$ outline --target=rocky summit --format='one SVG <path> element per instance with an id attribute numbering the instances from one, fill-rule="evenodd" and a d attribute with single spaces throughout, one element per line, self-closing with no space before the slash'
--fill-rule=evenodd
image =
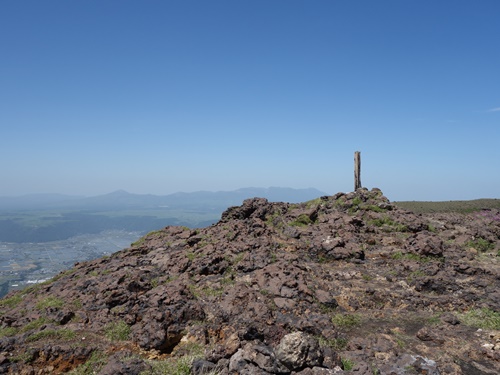
<path id="1" fill-rule="evenodd" d="M 340 193 L 299 204 L 271 203 L 261 198 L 248 199 L 240 206 L 227 209 L 217 224 L 198 230 L 172 226 L 150 233 L 129 247 L 108 257 L 78 264 L 49 281 L 6 296 L 0 303 L 0 373 L 11 374 L 208 374 L 354 374 L 365 375 L 388 374 L 500 374 L 500 213 L 494 210 L 466 213 L 417 214 L 401 209 L 387 199 L 379 189 L 361 189 L 347 194 Z"/>

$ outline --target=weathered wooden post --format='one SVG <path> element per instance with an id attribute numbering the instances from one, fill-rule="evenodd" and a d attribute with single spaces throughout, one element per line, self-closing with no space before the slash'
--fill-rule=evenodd
<path id="1" fill-rule="evenodd" d="M 354 154 L 354 191 L 355 191 L 359 188 L 361 188 L 361 182 L 360 178 L 361 164 L 360 153 L 361 152 L 357 151 Z"/>

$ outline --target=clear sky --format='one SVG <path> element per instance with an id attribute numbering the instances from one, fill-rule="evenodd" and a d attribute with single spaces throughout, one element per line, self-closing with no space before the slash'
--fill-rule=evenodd
<path id="1" fill-rule="evenodd" d="M 381 188 L 390 200 L 450 200 L 500 197 L 500 1 L 422 0 L 339 1 L 329 0 L 188 0 L 176 1 L 88 0 L 0 1 L 0 196 L 50 192 L 93 196 L 121 189 L 134 193 L 167 194 L 179 191 L 231 190 L 243 187 L 314 187 L 331 194 L 353 190 L 353 152 L 361 150 L 363 186 Z"/>

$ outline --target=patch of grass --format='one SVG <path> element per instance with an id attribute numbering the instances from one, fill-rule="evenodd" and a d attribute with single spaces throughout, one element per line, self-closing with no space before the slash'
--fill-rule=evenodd
<path id="1" fill-rule="evenodd" d="M 223 288 L 203 287 L 198 287 L 194 285 L 189 285 L 188 288 L 193 296 L 198 299 L 204 296 L 205 297 L 217 297 L 222 295 L 224 291 L 224 289 Z"/>
<path id="2" fill-rule="evenodd" d="M 395 205 L 407 210 L 417 213 L 451 212 L 467 213 L 492 208 L 500 209 L 500 199 L 477 199 L 479 200 L 460 201 L 425 202 L 412 201 L 404 202 L 393 202 Z"/>
<path id="3" fill-rule="evenodd" d="M 406 345 L 407 336 L 406 338 L 399 330 L 395 329 L 391 329 L 390 332 L 395 338 L 395 340 L 397 344 L 400 348 L 404 348 Z"/>
<path id="4" fill-rule="evenodd" d="M 346 199 L 344 195 L 343 195 L 336 197 L 334 204 L 337 208 L 341 208 L 345 205 L 346 201 Z"/>
<path id="5" fill-rule="evenodd" d="M 163 234 L 163 230 L 155 230 L 148 233 L 131 244 L 132 247 L 137 247 L 143 245 L 148 239 L 153 238 L 161 238 L 162 234 Z"/>
<path id="6" fill-rule="evenodd" d="M 400 337 L 398 336 L 396 336 L 396 342 L 399 348 L 400 347 L 401 349 L 405 347 L 406 345 L 405 341 Z"/>
<path id="7" fill-rule="evenodd" d="M 206 296 L 210 296 L 217 297 L 222 295 L 224 291 L 224 289 L 222 288 L 218 288 L 206 287 L 208 288 L 203 288 L 201 289 L 202 293 Z"/>
<path id="8" fill-rule="evenodd" d="M 1 300 L 0 301 L 0 308 L 5 308 L 3 307 L 11 308 L 16 307 L 22 300 L 23 299 L 21 295 L 20 294 L 16 294 L 12 296 Z"/>
<path id="9" fill-rule="evenodd" d="M 384 209 L 376 205 L 368 205 L 364 207 L 365 210 L 370 211 L 381 213 L 388 211 L 386 210 L 388 209 Z"/>
<path id="10" fill-rule="evenodd" d="M 379 371 L 375 364 L 371 363 L 370 362 L 370 366 L 372 374 L 373 375 L 380 375 L 380 369 Z"/>
<path id="11" fill-rule="evenodd" d="M 197 299 L 201 297 L 201 293 L 197 287 L 195 285 L 191 284 L 187 286 L 191 294 Z"/>
<path id="12" fill-rule="evenodd" d="M 409 253 L 404 253 L 400 251 L 397 252 L 393 253 L 391 256 L 392 259 L 397 260 L 402 260 L 402 259 L 415 261 L 421 263 L 426 263 L 440 258 L 434 258 L 423 256 L 417 255 L 419 254 Z"/>
<path id="13" fill-rule="evenodd" d="M 55 330 L 51 329 L 49 330 L 44 330 L 33 334 L 28 337 L 25 341 L 31 342 L 40 340 L 53 339 L 71 340 L 71 339 L 75 338 L 76 334 L 73 330 L 65 329 Z"/>
<path id="14" fill-rule="evenodd" d="M 117 315 L 124 314 L 127 310 L 127 309 L 125 305 L 116 305 L 118 306 L 114 306 L 110 311 L 115 315 Z"/>
<path id="15" fill-rule="evenodd" d="M 3 328 L 0 328 L 0 338 L 3 337 L 9 337 L 13 336 L 17 334 L 19 330 L 17 328 L 13 327 L 7 327 Z"/>
<path id="16" fill-rule="evenodd" d="M 369 224 L 376 225 L 374 226 L 380 227 L 384 225 L 388 225 L 390 226 L 394 225 L 394 221 L 388 217 L 385 217 L 384 215 L 384 217 L 373 219 L 369 221 Z"/>
<path id="17" fill-rule="evenodd" d="M 358 315 L 354 314 L 347 314 L 337 313 L 332 316 L 331 320 L 334 325 L 338 328 L 351 328 L 356 326 L 360 324 L 361 323 L 361 319 Z"/>
<path id="18" fill-rule="evenodd" d="M 176 276 L 168 276 L 164 281 L 163 283 L 166 284 L 168 284 L 172 282 L 177 280 L 180 277 Z"/>
<path id="19" fill-rule="evenodd" d="M 276 220 L 278 218 L 283 215 L 280 213 L 282 212 L 274 212 L 273 214 L 269 215 L 266 219 L 266 224 L 269 226 L 273 226 L 277 225 Z"/>
<path id="20" fill-rule="evenodd" d="M 107 358 L 105 354 L 100 351 L 94 351 L 88 360 L 68 373 L 70 375 L 93 375 L 98 373 L 104 366 L 107 362 Z"/>
<path id="21" fill-rule="evenodd" d="M 43 282 L 31 285 L 27 287 L 20 292 L 22 296 L 24 296 L 32 293 L 36 295 L 37 295 L 40 290 L 42 287 L 50 282 L 50 280 L 48 280 Z"/>
<path id="22" fill-rule="evenodd" d="M 333 339 L 327 339 L 321 336 L 318 339 L 320 346 L 325 347 L 329 347 L 337 351 L 341 351 L 345 349 L 347 347 L 348 341 L 346 338 L 340 337 Z"/>
<path id="23" fill-rule="evenodd" d="M 352 370 L 355 364 L 356 363 L 347 358 L 341 358 L 342 368 L 344 371 L 348 371 Z"/>
<path id="24" fill-rule="evenodd" d="M 315 302 L 322 314 L 329 315 L 329 316 L 335 312 L 337 308 L 336 306 L 329 304 L 322 303 L 315 299 Z"/>
<path id="25" fill-rule="evenodd" d="M 49 296 L 37 302 L 36 307 L 38 310 L 42 310 L 46 308 L 62 308 L 64 305 L 64 301 L 58 298 L 53 296 Z"/>
<path id="26" fill-rule="evenodd" d="M 242 261 L 245 256 L 248 253 L 245 251 L 243 252 L 242 252 L 237 255 L 233 258 L 232 264 L 236 264 L 235 265 Z"/>
<path id="27" fill-rule="evenodd" d="M 34 320 L 30 322 L 23 327 L 21 328 L 21 332 L 27 332 L 31 330 L 37 329 L 39 328 L 48 322 L 48 321 L 46 318 L 42 317 L 41 318 Z"/>
<path id="28" fill-rule="evenodd" d="M 188 259 L 188 260 L 192 261 L 198 257 L 198 255 L 192 252 L 188 252 L 187 251 L 186 256 Z"/>
<path id="29" fill-rule="evenodd" d="M 348 208 L 350 209 L 348 211 L 351 215 L 356 213 L 357 212 L 361 209 L 361 204 L 364 202 L 358 197 L 357 197 L 352 200 L 352 206 Z"/>
<path id="30" fill-rule="evenodd" d="M 65 276 L 70 275 L 76 272 L 76 269 L 71 269 L 60 272 L 58 275 L 57 275 L 50 279 L 41 283 L 40 284 L 44 285 L 49 284 L 58 280 Z"/>
<path id="31" fill-rule="evenodd" d="M 139 375 L 161 375 L 165 374 L 178 375 L 191 375 L 192 362 L 197 359 L 189 356 L 185 356 L 176 360 L 150 361 L 151 370 L 143 371 Z"/>
<path id="32" fill-rule="evenodd" d="M 434 315 L 429 317 L 425 319 L 426 323 L 430 325 L 436 325 L 440 324 L 441 320 L 441 318 L 440 314 L 436 314 Z"/>
<path id="33" fill-rule="evenodd" d="M 196 247 L 199 249 L 203 248 L 210 244 L 210 242 L 206 240 L 202 240 L 196 244 Z"/>
<path id="34" fill-rule="evenodd" d="M 362 202 L 361 198 L 357 197 L 356 197 L 352 200 L 352 204 L 355 206 L 358 206 L 362 204 Z"/>
<path id="35" fill-rule="evenodd" d="M 393 227 L 395 232 L 406 232 L 408 231 L 408 227 L 405 225 L 400 223 L 396 223 Z"/>
<path id="36" fill-rule="evenodd" d="M 428 224 L 427 227 L 428 231 L 434 233 L 438 232 L 437 231 L 437 229 L 432 224 Z"/>
<path id="37" fill-rule="evenodd" d="M 33 356 L 32 353 L 26 352 L 10 357 L 9 360 L 12 362 L 17 362 L 28 363 L 32 361 L 33 360 Z"/>
<path id="38" fill-rule="evenodd" d="M 146 236 L 142 237 L 136 241 L 132 243 L 131 242 L 131 247 L 138 247 L 144 244 L 146 240 Z"/>
<path id="39" fill-rule="evenodd" d="M 384 217 L 373 219 L 368 222 L 370 224 L 379 227 L 384 227 L 382 226 L 388 227 L 390 231 L 399 232 L 404 232 L 408 231 L 408 229 L 404 224 L 398 223 L 392 220 L 391 218 L 384 216 Z"/>
<path id="40" fill-rule="evenodd" d="M 223 277 L 220 282 L 222 286 L 231 286 L 235 284 L 235 280 L 234 280 L 236 273 L 234 269 L 230 266 L 229 268 L 228 266 L 224 272 Z"/>
<path id="41" fill-rule="evenodd" d="M 480 309 L 473 309 L 467 312 L 462 314 L 458 314 L 460 319 L 464 324 L 475 327 L 483 329 L 500 330 L 500 313 L 492 310 L 488 308 L 482 308 Z"/>
<path id="42" fill-rule="evenodd" d="M 232 231 L 228 231 L 230 232 L 226 233 L 224 237 L 229 241 L 231 241 L 235 239 L 236 235 L 236 233 Z"/>
<path id="43" fill-rule="evenodd" d="M 309 209 L 310 208 L 316 207 L 321 204 L 322 204 L 323 200 L 320 198 L 315 198 L 317 199 L 310 200 L 305 202 L 305 207 Z"/>
<path id="44" fill-rule="evenodd" d="M 313 222 L 309 216 L 305 214 L 302 214 L 298 216 L 296 220 L 293 221 L 288 225 L 293 226 L 306 226 L 312 224 Z"/>
<path id="45" fill-rule="evenodd" d="M 164 360 L 156 361 L 152 360 L 147 362 L 151 365 L 151 370 L 142 371 L 139 375 L 161 375 L 165 374 L 174 375 L 190 375 L 193 361 L 204 357 L 204 347 L 197 343 L 188 343 L 183 345 L 179 350 L 185 354 L 179 357 L 174 356 Z M 215 375 L 217 372 L 212 372 L 206 375 Z"/>
<path id="46" fill-rule="evenodd" d="M 426 276 L 426 275 L 423 271 L 419 270 L 415 270 L 408 275 L 407 279 L 408 281 L 412 281 L 418 278 Z"/>
<path id="47" fill-rule="evenodd" d="M 469 241 L 465 244 L 465 246 L 474 248 L 475 249 L 480 252 L 486 252 L 492 250 L 495 246 L 494 244 L 487 240 L 483 238 L 477 238 L 477 239 Z"/>
<path id="48" fill-rule="evenodd" d="M 159 284 L 159 278 L 157 277 L 152 279 L 151 279 L 150 283 L 152 288 L 156 288 Z"/>
<path id="49" fill-rule="evenodd" d="M 112 341 L 125 341 L 129 340 L 130 336 L 131 330 L 130 326 L 123 321 L 119 321 L 117 322 L 113 322 L 108 324 L 104 329 L 104 333 L 107 338 Z"/>

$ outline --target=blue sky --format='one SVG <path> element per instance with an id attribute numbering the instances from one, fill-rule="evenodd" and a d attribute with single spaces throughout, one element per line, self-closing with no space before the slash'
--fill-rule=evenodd
<path id="1" fill-rule="evenodd" d="M 390 200 L 440 200 L 500 198 L 500 1 L 426 1 L 416 0 L 370 1 L 220 0 L 178 1 L 10 1 L 0 2 L 0 196 L 47 192 L 96 196 L 119 189 L 135 193 L 167 194 L 179 191 L 231 190 L 243 187 L 314 187 L 331 194 L 353 190 L 353 151 L 362 151 L 362 186 L 381 188 Z"/>

